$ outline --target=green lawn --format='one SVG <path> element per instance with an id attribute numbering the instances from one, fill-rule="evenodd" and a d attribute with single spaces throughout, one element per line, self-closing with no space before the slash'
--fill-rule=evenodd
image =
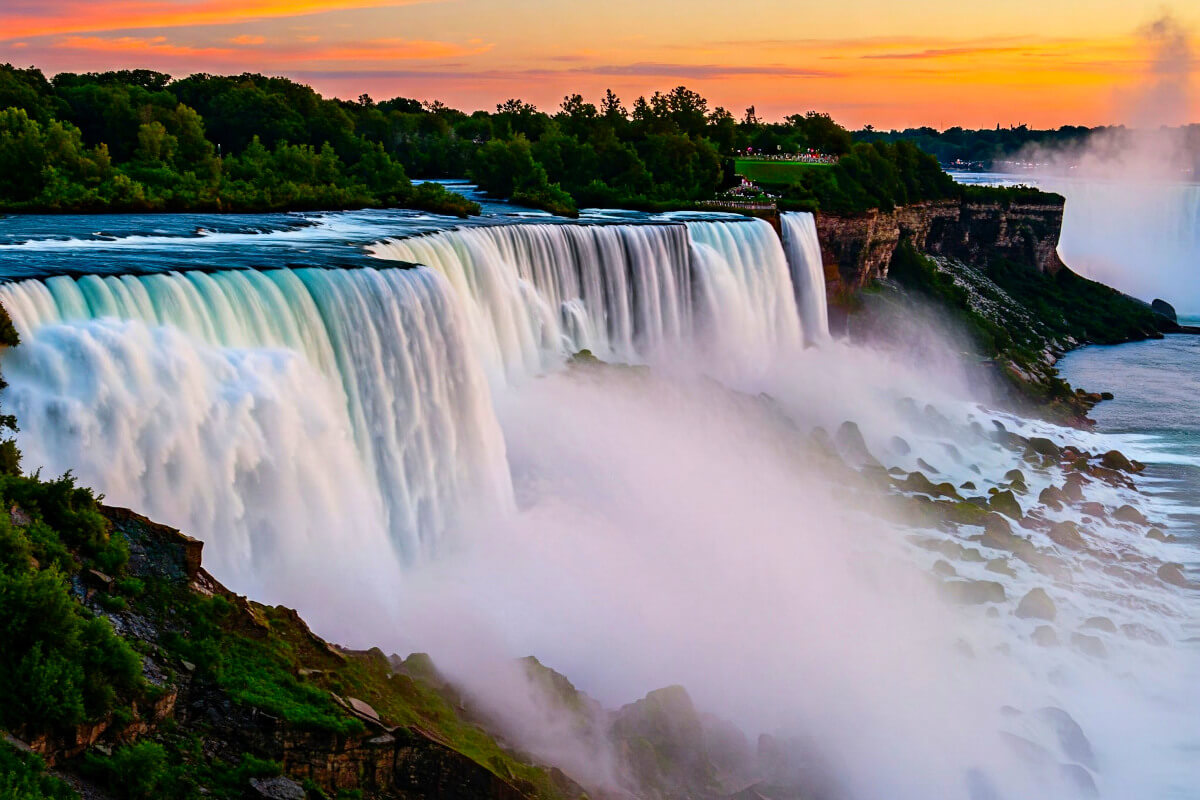
<path id="1" fill-rule="evenodd" d="M 767 183 L 789 184 L 798 178 L 800 171 L 810 169 L 828 169 L 832 164 L 812 163 L 793 161 L 777 161 L 753 159 L 735 159 L 735 172 L 751 181 Z"/>

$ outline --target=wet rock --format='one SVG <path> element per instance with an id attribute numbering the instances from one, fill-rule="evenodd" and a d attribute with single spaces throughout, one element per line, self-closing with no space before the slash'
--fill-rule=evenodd
<path id="1" fill-rule="evenodd" d="M 914 471 L 902 482 L 898 482 L 898 486 L 907 491 L 927 494 L 937 497 L 946 497 L 957 500 L 959 496 L 953 484 L 946 482 L 934 484 L 920 471 Z"/>
<path id="2" fill-rule="evenodd" d="M 266 778 L 254 778 L 250 779 L 250 785 L 257 796 L 269 800 L 305 800 L 306 792 L 301 785 L 284 776 L 277 776 Z"/>
<path id="3" fill-rule="evenodd" d="M 1076 524 L 1070 520 L 1052 524 L 1047 534 L 1050 539 L 1060 546 L 1072 550 L 1082 550 L 1086 549 L 1086 544 L 1079 532 Z"/>
<path id="4" fill-rule="evenodd" d="M 1142 525 L 1147 525 L 1148 521 L 1142 513 L 1131 505 L 1126 504 L 1121 506 L 1113 512 L 1113 518 L 1119 521 L 1132 523 Z"/>
<path id="5" fill-rule="evenodd" d="M 1030 618 L 1052 621 L 1056 618 L 1056 606 L 1045 591 L 1040 588 L 1034 588 L 1022 598 L 1016 610 L 1016 616 L 1023 619 Z"/>
<path id="6" fill-rule="evenodd" d="M 842 423 L 834 437 L 835 443 L 848 462 L 853 466 L 873 466 L 882 468 L 882 464 L 870 453 L 858 425 L 850 420 Z"/>
<path id="7" fill-rule="evenodd" d="M 994 581 L 956 580 L 941 584 L 944 595 L 953 602 L 966 605 L 979 605 L 987 603 L 997 603 L 1004 602 L 1006 595 L 1003 585 Z"/>
<path id="8" fill-rule="evenodd" d="M 992 495 L 988 503 L 992 509 L 1013 519 L 1020 519 L 1023 515 L 1021 507 L 1015 496 L 1011 490 L 1005 490 Z"/>
<path id="9" fill-rule="evenodd" d="M 894 435 L 890 441 L 890 447 L 892 451 L 905 456 L 911 452 L 911 446 L 902 438 Z"/>
<path id="10" fill-rule="evenodd" d="M 932 565 L 932 571 L 936 574 L 947 577 L 954 577 L 958 575 L 954 567 L 944 560 L 939 559 Z"/>
<path id="11" fill-rule="evenodd" d="M 1036 712 L 1037 717 L 1048 724 L 1054 730 L 1063 753 L 1069 760 L 1092 769 L 1097 769 L 1096 758 L 1091 744 L 1081 727 L 1067 711 L 1056 707 L 1043 707 Z"/>
<path id="12" fill-rule="evenodd" d="M 1084 481 L 1081 475 L 1077 473 L 1073 473 L 1067 476 L 1062 492 L 1071 502 L 1078 502 L 1082 501 L 1084 496 L 1082 489 Z"/>
<path id="13" fill-rule="evenodd" d="M 815 427 L 810 434 L 810 439 L 813 446 L 817 451 L 827 456 L 836 457 L 837 451 L 833 441 L 828 432 L 821 427 Z"/>
<path id="14" fill-rule="evenodd" d="M 972 481 L 966 481 L 960 485 L 960 489 L 975 491 L 977 488 L 976 484 Z"/>
<path id="15" fill-rule="evenodd" d="M 1055 510 L 1059 510 L 1069 501 L 1063 491 L 1054 486 L 1048 486 L 1039 493 L 1038 502 Z"/>
<path id="16" fill-rule="evenodd" d="M 1177 541 L 1177 539 L 1174 535 L 1166 534 L 1160 529 L 1156 527 L 1151 529 L 1146 533 L 1146 538 L 1165 543 L 1173 543 Z"/>
<path id="17" fill-rule="evenodd" d="M 948 443 L 943 443 L 943 447 L 949 457 L 956 463 L 962 463 L 962 457 L 960 451 L 955 445 Z"/>
<path id="18" fill-rule="evenodd" d="M 1073 633 L 1071 636 L 1071 643 L 1078 650 L 1086 655 L 1096 658 L 1105 658 L 1107 655 L 1107 651 L 1102 641 L 1099 637 L 1091 635 L 1079 633 Z"/>
<path id="19" fill-rule="evenodd" d="M 1039 625 L 1030 636 L 1033 642 L 1042 647 L 1057 647 L 1059 644 L 1057 633 L 1053 627 L 1049 625 Z"/>
<path id="20" fill-rule="evenodd" d="M 1018 481 L 1025 483 L 1026 481 L 1024 474 L 1020 469 L 1016 469 L 1014 468 L 1005 473 L 1004 479 L 1009 482 Z"/>
<path id="21" fill-rule="evenodd" d="M 1091 517 L 1104 518 L 1106 515 L 1106 511 L 1103 505 L 1097 502 L 1090 501 L 1080 504 L 1080 512 Z"/>
<path id="22" fill-rule="evenodd" d="M 987 561 L 985 568 L 987 571 L 1011 577 L 1016 577 L 1016 573 L 1009 565 L 1006 559 L 1002 558 L 996 558 Z"/>
<path id="23" fill-rule="evenodd" d="M 917 462 L 917 466 L 922 470 L 928 471 L 934 473 L 941 473 L 938 469 L 927 462 L 922 458 L 918 458 Z"/>
<path id="24" fill-rule="evenodd" d="M 961 560 L 970 563 L 983 563 L 987 560 L 977 548 L 963 548 L 961 555 Z"/>
<path id="25" fill-rule="evenodd" d="M 1167 638 L 1157 631 L 1141 623 L 1127 623 L 1120 626 L 1120 630 L 1126 637 L 1130 639 L 1147 643 L 1157 646 L 1166 646 L 1168 643 Z"/>
<path id="26" fill-rule="evenodd" d="M 1191 589 L 1200 588 L 1200 584 L 1188 580 L 1184 572 L 1181 564 L 1173 563 L 1169 563 L 1161 565 L 1157 571 L 1158 577 L 1164 582 L 1174 586 Z"/>
<path id="27" fill-rule="evenodd" d="M 1040 455 L 1049 456 L 1058 459 L 1061 455 L 1061 448 L 1048 438 L 1040 437 L 1033 437 L 1029 439 L 1028 444 L 1032 450 Z"/>
<path id="28" fill-rule="evenodd" d="M 1136 471 L 1133 464 L 1124 454 L 1117 450 L 1111 450 L 1104 454 L 1100 459 L 1100 464 L 1109 469 L 1117 470 L 1127 472 L 1132 472 Z"/>
<path id="29" fill-rule="evenodd" d="M 1109 618 L 1101 616 L 1089 618 L 1081 627 L 1086 630 L 1096 630 L 1109 633 L 1117 633 L 1116 625 Z"/>

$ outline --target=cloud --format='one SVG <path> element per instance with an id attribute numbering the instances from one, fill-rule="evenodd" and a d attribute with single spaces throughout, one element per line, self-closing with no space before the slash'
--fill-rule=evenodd
<path id="1" fill-rule="evenodd" d="M 229 40 L 232 44 L 253 46 L 254 45 L 260 45 L 266 42 L 265 37 L 253 35 L 239 35 Z"/>
<path id="2" fill-rule="evenodd" d="M 188 0 L 184 2 L 168 2 L 164 0 L 117 0 L 105 3 L 96 3 L 89 0 L 51 0 L 44 3 L 19 3 L 6 6 L 0 14 L 0 41 L 27 37 L 90 33 L 147 28 L 187 27 L 309 15 L 342 10 L 405 6 L 442 0 Z"/>
<path id="3" fill-rule="evenodd" d="M 226 56 L 236 52 L 229 48 L 197 47 L 172 44 L 163 36 L 146 38 L 140 37 L 122 37 L 110 38 L 91 36 L 69 36 L 54 42 L 53 47 L 57 49 L 66 49 L 105 53 L 144 53 L 171 56 Z"/>

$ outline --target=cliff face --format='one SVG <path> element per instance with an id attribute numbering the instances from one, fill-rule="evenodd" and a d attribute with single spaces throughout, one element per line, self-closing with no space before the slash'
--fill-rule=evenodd
<path id="1" fill-rule="evenodd" d="M 827 288 L 832 299 L 863 288 L 876 279 L 886 277 L 893 253 L 902 238 L 908 237 L 918 250 L 972 264 L 982 263 L 990 256 L 1000 256 L 1053 275 L 1063 266 L 1056 251 L 1063 215 L 1063 203 L 1027 204 L 970 203 L 950 200 L 916 204 L 898 208 L 890 212 L 871 211 L 865 214 L 844 216 L 818 213 L 816 219 L 826 273 Z"/>

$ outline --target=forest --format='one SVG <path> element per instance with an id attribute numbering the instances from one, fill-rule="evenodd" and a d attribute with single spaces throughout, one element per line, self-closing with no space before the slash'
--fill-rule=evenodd
<path id="1" fill-rule="evenodd" d="M 198 74 L 179 79 L 149 69 L 45 76 L 39 69 L 0 65 L 0 211 L 21 212 L 261 211 L 404 206 L 457 215 L 479 213 L 477 204 L 421 179 L 469 177 L 491 196 L 569 216 L 583 207 L 618 207 L 649 210 L 695 207 L 736 182 L 733 154 L 814 151 L 838 160 L 826 169 L 800 171 L 787 184 L 763 184 L 783 208 L 850 213 L 960 195 L 963 190 L 942 171 L 936 159 L 910 142 L 861 141 L 827 115 L 811 111 L 768 123 L 750 107 L 739 117 L 683 86 L 637 99 L 628 107 L 611 90 L 595 105 L 576 93 L 550 114 L 516 98 L 498 104 L 494 112 L 462 112 L 439 103 L 397 98 L 377 102 L 365 94 L 354 101 L 324 98 L 310 87 L 282 78 L 251 74 L 228 76 Z"/>

